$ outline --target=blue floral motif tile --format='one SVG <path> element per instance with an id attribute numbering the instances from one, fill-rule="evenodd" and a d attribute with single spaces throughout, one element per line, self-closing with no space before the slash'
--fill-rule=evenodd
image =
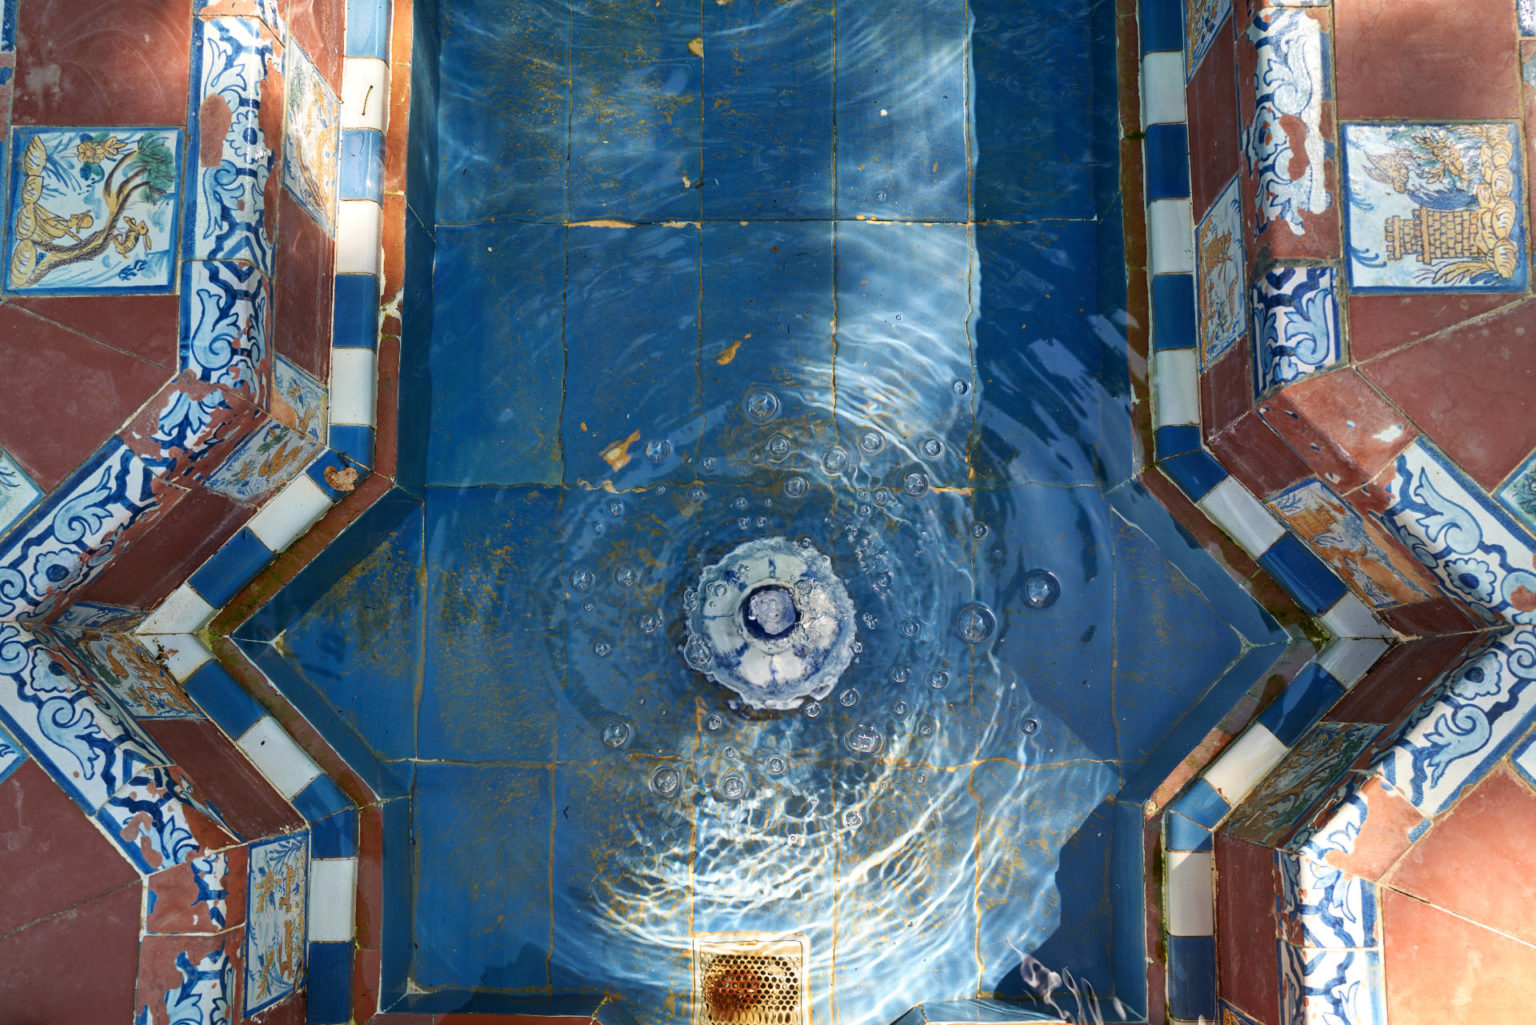
<path id="1" fill-rule="evenodd" d="M 181 1025 L 229 1025 L 235 1018 L 232 1006 L 236 990 L 236 966 L 227 949 L 221 945 L 206 954 L 198 954 L 205 946 L 189 951 L 180 951 L 175 954 L 175 969 L 180 978 L 178 985 L 161 995 L 140 992 L 139 1000 L 146 1003 L 151 1001 L 163 1008 L 164 1015 L 145 1006 L 135 1023 L 166 1020 Z M 147 957 L 164 948 L 160 943 L 148 949 L 140 957 Z"/>
<path id="2" fill-rule="evenodd" d="M 1536 533 L 1536 453 L 1524 461 L 1498 490 L 1495 497 L 1529 531 Z M 0 515 L 1 523 L 4 515 Z"/>
<path id="3" fill-rule="evenodd" d="M 1303 10 L 1275 6 L 1256 11 L 1245 33 L 1256 50 L 1254 117 L 1242 141 L 1248 169 L 1256 183 L 1255 233 L 1261 233 L 1273 222 L 1284 222 L 1298 236 L 1306 232 L 1300 215 L 1323 213 L 1333 204 L 1325 183 L 1325 160 L 1329 147 L 1322 130 L 1323 103 L 1331 94 L 1326 39 L 1319 23 Z M 1299 130 L 1306 166 L 1294 179 L 1290 169 L 1297 164 L 1291 145 Z"/>
<path id="4" fill-rule="evenodd" d="M 1379 917 L 1375 884 L 1304 855 L 1282 852 L 1277 857 L 1281 880 L 1281 907 L 1282 929 L 1288 941 L 1307 948 L 1340 949 L 1364 948 L 1378 945 L 1377 924 Z"/>
<path id="5" fill-rule="evenodd" d="M 1327 485 L 1313 478 L 1305 480 L 1278 494 L 1268 503 L 1279 517 L 1325 563 L 1372 608 L 1381 608 L 1428 599 L 1435 582 L 1425 569 L 1400 548 L 1378 534 L 1382 528 L 1368 523 Z"/>
<path id="6" fill-rule="evenodd" d="M 255 501 L 284 485 L 306 466 L 322 447 L 318 442 L 289 428 L 276 420 L 270 420 L 260 428 L 207 479 L 207 487 L 241 501 Z"/>
<path id="7" fill-rule="evenodd" d="M 1197 256 L 1196 269 L 1200 343 L 1202 365 L 1208 366 L 1232 347 L 1245 331 L 1247 320 L 1244 291 L 1245 265 L 1239 180 L 1235 176 L 1214 202 L 1198 226 L 1196 238 Z"/>
<path id="8" fill-rule="evenodd" d="M 308 867 L 308 832 L 299 832 L 250 845 L 249 862 L 244 1011 L 248 1016 L 294 992 L 304 976 L 306 945 L 306 919 Z"/>
<path id="9" fill-rule="evenodd" d="M 207 112 L 222 106 L 217 115 L 229 118 L 217 165 L 196 167 L 196 186 L 189 197 L 184 257 L 189 260 L 244 260 L 253 262 L 264 274 L 271 274 L 273 254 L 269 222 L 276 212 L 265 210 L 265 188 L 276 161 L 271 142 L 264 137 L 260 122 L 262 84 L 277 73 L 282 51 L 266 27 L 254 18 L 196 19 L 192 76 L 198 87 L 193 94 L 190 115 L 193 138 L 201 138 L 200 122 Z"/>
<path id="10" fill-rule="evenodd" d="M 167 670 L 133 640 L 121 634 L 104 634 L 87 637 L 82 644 L 100 671 L 99 676 L 124 706 L 138 719 L 181 718 L 202 718 L 200 713 Z"/>
<path id="11" fill-rule="evenodd" d="M 26 128 L 16 128 L 11 144 L 10 225 L 6 248 L 5 286 L 11 293 L 161 293 L 173 291 L 182 143 L 182 131 L 172 128 Z"/>
<path id="12" fill-rule="evenodd" d="M 1274 388 L 1284 386 L 1336 363 L 1342 358 L 1334 270 L 1326 267 L 1280 267 L 1272 267 L 1260 273 L 1251 290 L 1254 348 L 1255 395 L 1262 396 Z"/>
<path id="13" fill-rule="evenodd" d="M 268 394 L 270 371 L 270 285 L 250 263 L 187 261 L 183 268 L 180 368 L 193 371 L 201 380 L 224 385 L 241 392 L 256 405 L 264 405 Z"/>
<path id="14" fill-rule="evenodd" d="M 340 116 L 338 99 L 312 62 L 297 44 L 291 40 L 285 51 L 285 88 L 284 183 L 295 198 L 329 233 L 334 234 L 335 226 L 339 161 Z"/>
<path id="15" fill-rule="evenodd" d="M 55 629 L 80 633 L 88 631 L 129 631 L 144 614 L 138 611 L 99 603 L 76 600 L 58 613 L 50 623 Z"/>
<path id="16" fill-rule="evenodd" d="M 324 441 L 326 424 L 326 390 L 316 380 L 279 353 L 274 364 L 274 392 L 272 404 L 274 416 L 288 426 L 317 441 Z"/>
<path id="17" fill-rule="evenodd" d="M 1464 602 L 1490 624 L 1502 619 L 1518 623 L 1536 623 L 1536 572 L 1531 569 L 1536 552 L 1527 536 L 1438 450 L 1421 438 L 1400 453 L 1384 483 L 1391 503 L 1380 515 L 1385 525 L 1411 553 L 1434 573 L 1444 592 Z"/>
<path id="18" fill-rule="evenodd" d="M 1338 778 L 1380 729 L 1375 725 L 1320 722 L 1309 731 L 1234 812 L 1223 825 L 1223 832 L 1265 846 L 1275 846 Z"/>
<path id="19" fill-rule="evenodd" d="M 0 782 L 2 782 L 27 759 L 27 755 L 18 742 L 7 733 L 4 729 L 0 727 Z"/>
<path id="20" fill-rule="evenodd" d="M 1232 11 L 1232 0 L 1184 0 L 1186 44 L 1186 76 L 1192 78 L 1204 56 Z"/>
<path id="21" fill-rule="evenodd" d="M 1518 124 L 1511 122 L 1348 124 L 1341 127 L 1346 171 L 1348 268 L 1354 291 L 1460 290 L 1481 292 L 1525 290 L 1530 279 L 1525 237 L 1525 191 Z"/>
<path id="22" fill-rule="evenodd" d="M 0 450 L 0 536 L 40 499 L 42 492 L 6 453 Z"/>
<path id="23" fill-rule="evenodd" d="M 1281 1021 L 1291 1025 L 1387 1025 L 1380 955 L 1377 950 L 1327 950 L 1303 949 L 1281 941 L 1279 945 L 1281 976 Z"/>

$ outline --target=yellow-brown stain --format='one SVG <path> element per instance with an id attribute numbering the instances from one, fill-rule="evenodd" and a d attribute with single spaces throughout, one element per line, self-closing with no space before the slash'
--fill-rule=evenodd
<path id="1" fill-rule="evenodd" d="M 568 222 L 569 227 L 588 227 L 622 229 L 635 228 L 635 223 L 614 219 L 595 219 L 591 220 Z"/>
<path id="2" fill-rule="evenodd" d="M 751 337 L 751 333 L 747 333 L 742 339 L 739 339 L 734 342 L 716 358 L 716 363 L 723 366 L 730 364 L 736 356 L 741 346 L 745 340 Z"/>
<path id="3" fill-rule="evenodd" d="M 704 54 L 702 37 L 697 37 L 690 40 L 687 45 L 689 52 L 694 55 L 702 58 Z"/>
<path id="4" fill-rule="evenodd" d="M 636 429 L 625 439 L 612 443 L 601 451 L 601 456 L 615 472 L 619 471 L 631 461 L 632 456 L 628 449 L 640 439 L 640 432 Z"/>

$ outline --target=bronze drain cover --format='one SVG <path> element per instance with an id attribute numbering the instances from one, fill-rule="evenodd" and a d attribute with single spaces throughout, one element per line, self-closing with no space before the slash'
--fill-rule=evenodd
<path id="1" fill-rule="evenodd" d="M 805 972 L 807 942 L 804 936 L 733 934 L 700 934 L 694 941 L 694 1025 L 809 1025 L 808 996 Z"/>

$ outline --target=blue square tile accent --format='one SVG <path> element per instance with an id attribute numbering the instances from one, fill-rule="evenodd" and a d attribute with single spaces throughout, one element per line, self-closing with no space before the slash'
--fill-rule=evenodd
<path id="1" fill-rule="evenodd" d="M 389 0 L 347 0 L 346 11 L 345 57 L 371 57 L 386 61 L 390 60 L 389 45 L 391 6 Z"/>
<path id="2" fill-rule="evenodd" d="M 1259 715 L 1259 722 L 1268 728 L 1281 742 L 1289 747 L 1334 703 L 1343 695 L 1344 689 L 1332 676 L 1313 663 L 1303 669 L 1285 690 Z"/>
<path id="3" fill-rule="evenodd" d="M 1213 842 L 1211 830 L 1176 812 L 1170 812 L 1164 816 L 1165 840 L 1167 849 L 1171 851 L 1202 851 L 1211 850 Z"/>
<path id="4" fill-rule="evenodd" d="M 248 529 L 242 529 L 229 540 L 190 577 L 189 582 L 195 591 L 216 608 L 222 607 L 274 558 L 274 553 Z"/>
<path id="5" fill-rule="evenodd" d="M 364 199 L 381 202 L 383 167 L 383 133 L 370 129 L 346 129 L 342 133 L 339 185 L 341 199 Z"/>
<path id="6" fill-rule="evenodd" d="M 1331 607 L 1346 591 L 1344 583 L 1294 535 L 1288 533 L 1283 535 L 1256 560 L 1309 612 L 1316 615 Z"/>
<path id="7" fill-rule="evenodd" d="M 327 470 L 333 475 L 349 468 L 358 470 L 358 478 L 353 484 L 353 489 L 369 472 L 366 464 L 358 465 L 348 461 L 352 459 L 351 453 L 345 453 L 346 459 L 335 449 L 336 427 L 330 427 L 332 447 L 324 451 L 304 472 L 334 501 L 338 501 L 348 493 L 336 489 L 327 478 Z M 372 428 L 361 428 L 369 432 L 370 438 L 367 450 L 370 464 L 372 455 Z"/>
<path id="8" fill-rule="evenodd" d="M 1212 828 L 1230 811 L 1231 806 L 1211 785 L 1202 778 L 1191 783 L 1182 794 L 1170 804 L 1169 810 L 1183 815 L 1205 827 Z"/>
<path id="9" fill-rule="evenodd" d="M 1159 460 L 1159 464 L 1191 499 L 1197 501 L 1203 497 L 1227 476 L 1226 470 L 1207 452 L 1201 448 L 1175 457 Z"/>
<path id="10" fill-rule="evenodd" d="M 333 348 L 364 348 L 373 349 L 377 347 L 378 324 L 379 286 L 378 278 L 371 274 L 339 274 L 335 279 L 332 344 Z"/>
<path id="11" fill-rule="evenodd" d="M 197 669 L 184 684 L 184 689 L 207 715 L 230 736 L 237 739 L 266 714 L 265 709 L 216 661 L 210 660 Z"/>
<path id="12" fill-rule="evenodd" d="M 358 852 L 358 815 L 356 809 L 350 807 L 320 820 L 311 822 L 311 845 L 313 858 L 345 858 L 355 856 Z"/>
<path id="13" fill-rule="evenodd" d="M 1153 342 L 1155 351 L 1194 348 L 1197 342 L 1196 312 L 1193 274 L 1171 274 L 1152 277 L 1151 296 L 1153 316 Z"/>
<path id="14" fill-rule="evenodd" d="M 1140 14 L 1141 46 L 1143 54 L 1159 51 L 1180 51 L 1184 50 L 1183 9 L 1183 0 L 1140 0 Z"/>
<path id="15" fill-rule="evenodd" d="M 1171 425 L 1158 428 L 1155 435 L 1155 445 L 1156 457 L 1161 461 L 1172 457 L 1199 450 L 1202 446 L 1201 431 L 1197 425 Z"/>
<path id="16" fill-rule="evenodd" d="M 1171 1017 L 1185 1020 L 1214 1019 L 1216 1014 L 1215 969 L 1214 937 L 1169 936 L 1168 941 L 1168 1008 Z"/>
<path id="17" fill-rule="evenodd" d="M 307 1018 L 308 1025 L 344 1025 L 351 1020 L 352 944 L 344 942 L 315 942 L 308 945 Z"/>
<path id="18" fill-rule="evenodd" d="M 1187 125 L 1181 124 L 1158 124 L 1147 127 L 1145 139 L 1145 155 L 1147 190 L 1147 201 L 1169 198 L 1182 198 L 1190 195 L 1190 184 Z"/>
<path id="19" fill-rule="evenodd" d="M 293 797 L 291 803 L 308 822 L 317 822 L 327 818 L 334 814 L 354 807 L 351 801 L 328 776 L 322 775 L 317 777 L 301 791 Z"/>
<path id="20" fill-rule="evenodd" d="M 374 458 L 375 436 L 374 428 L 362 425 L 331 425 L 329 429 L 329 446 L 334 452 L 342 454 L 358 467 L 371 467 Z"/>

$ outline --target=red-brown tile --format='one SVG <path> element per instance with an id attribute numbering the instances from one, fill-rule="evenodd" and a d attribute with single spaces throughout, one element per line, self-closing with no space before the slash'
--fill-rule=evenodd
<path id="1" fill-rule="evenodd" d="M 302 818 L 273 789 L 228 738 L 208 720 L 160 719 L 144 721 L 144 727 L 192 782 L 195 794 L 219 811 L 234 830 L 247 841 L 270 836 L 302 826 Z"/>
<path id="2" fill-rule="evenodd" d="M 113 296 L 99 295 L 81 295 L 64 297 L 27 296 L 10 300 L 20 307 L 95 340 L 130 353 L 172 370 L 178 365 L 179 328 L 178 323 L 178 297 L 173 295 Z"/>
<path id="3" fill-rule="evenodd" d="M 354 1021 L 367 1022 L 377 1011 L 379 1004 L 381 957 L 379 950 L 359 947 L 354 950 L 353 958 L 351 1007 Z"/>
<path id="4" fill-rule="evenodd" d="M 171 377 L 169 370 L 89 340 L 9 304 L 0 305 L 0 446 L 19 461 L 41 488 L 50 492 L 94 451 Z M 46 411 L 47 430 L 39 429 L 39 411 Z"/>
<path id="5" fill-rule="evenodd" d="M 1331 721 L 1363 723 L 1392 723 L 1417 702 L 1441 671 L 1457 658 L 1471 640 L 1469 634 L 1447 637 L 1434 637 L 1406 642 L 1388 651 L 1323 718 Z"/>
<path id="6" fill-rule="evenodd" d="M 275 351 L 285 356 L 324 383 L 328 378 L 332 320 L 334 244 L 323 228 L 284 190 L 279 201 L 280 229 L 273 290 Z"/>
<path id="7" fill-rule="evenodd" d="M 1325 480 L 1343 493 L 1372 478 L 1418 435 L 1412 425 L 1351 368 L 1340 369 L 1302 379 L 1260 403 L 1259 411 L 1272 428 Z"/>
<path id="8" fill-rule="evenodd" d="M 285 83 L 282 71 L 283 61 L 282 39 L 273 38 L 273 55 L 264 69 L 260 81 L 260 104 L 258 114 L 258 125 L 267 146 L 278 157 L 264 187 L 263 206 L 265 213 L 263 228 L 267 243 L 275 244 L 280 230 L 279 217 L 279 205 L 282 189 L 285 118 Z"/>
<path id="9" fill-rule="evenodd" d="M 1208 446 L 1219 461 L 1241 482 L 1260 497 L 1267 497 L 1297 482 L 1309 474 L 1308 468 L 1291 448 L 1252 410 L 1246 412 L 1224 431 L 1208 440 Z"/>
<path id="10" fill-rule="evenodd" d="M 1478 483 L 1491 490 L 1536 446 L 1536 419 L 1531 418 L 1529 404 L 1536 377 L 1536 300 L 1531 300 L 1364 364 L 1360 370 Z"/>
<path id="11" fill-rule="evenodd" d="M 6 899 L 0 901 L 0 934 L 9 933 L 30 922 L 134 883 L 139 877 L 128 861 L 63 790 L 32 760 L 21 765 L 0 787 L 0 874 Z"/>
<path id="12" fill-rule="evenodd" d="M 1279 935 L 1275 909 L 1279 885 L 1273 850 L 1218 834 L 1214 846 L 1216 874 L 1216 932 L 1218 976 L 1222 981 L 1222 996 L 1267 1022 L 1278 1021 L 1279 980 L 1275 938 Z"/>
<path id="13" fill-rule="evenodd" d="M 383 186 L 385 194 L 404 193 L 406 178 L 410 96 L 410 64 L 397 61 L 390 64 L 390 104 L 385 135 L 385 160 Z"/>
<path id="14" fill-rule="evenodd" d="M 409 65 L 412 60 L 412 49 L 414 33 L 414 17 L 413 0 L 394 0 L 391 12 L 391 40 L 389 58 L 392 63 Z"/>
<path id="15" fill-rule="evenodd" d="M 1200 383 L 1203 430 L 1206 438 L 1210 438 L 1233 423 L 1238 417 L 1252 408 L 1253 398 L 1252 355 L 1249 335 L 1245 332 L 1231 349 L 1202 371 Z"/>
<path id="16" fill-rule="evenodd" d="M 188 73 L 191 47 L 191 0 L 116 0 L 108 6 L 99 0 L 49 0 L 16 5 L 17 83 L 12 112 L 14 123 L 59 126 L 174 125 L 186 122 Z"/>
<path id="17" fill-rule="evenodd" d="M 345 0 L 289 0 L 287 19 L 291 39 L 297 41 L 335 92 L 340 95 L 344 34 Z"/>
<path id="18" fill-rule="evenodd" d="M 1536 948 L 1467 922 L 1433 906 L 1389 890 L 1382 895 L 1386 1012 L 1391 1025 L 1447 1025 L 1451 1023 L 1514 1023 L 1529 1020 L 1531 1007 L 1536 1005 Z"/>
<path id="19" fill-rule="evenodd" d="M 252 510 L 221 494 L 196 486 L 160 519 L 154 528 L 127 550 L 119 553 L 101 575 L 82 589 L 78 599 L 142 610 L 152 609 L 247 522 Z"/>
<path id="20" fill-rule="evenodd" d="M 404 194 L 391 194 L 384 197 L 382 207 L 382 270 L 381 294 L 387 302 L 403 290 L 405 257 L 406 200 Z"/>
<path id="21" fill-rule="evenodd" d="M 1409 343 L 1432 335 L 1465 321 L 1519 301 L 1521 297 L 1502 294 L 1425 293 L 1417 295 L 1351 295 L 1348 300 L 1350 356 L 1356 361 L 1363 362 Z"/>
<path id="22" fill-rule="evenodd" d="M 391 478 L 397 473 L 400 375 L 400 339 L 394 336 L 383 336 L 379 339 L 377 369 L 376 431 L 374 466 L 375 473 Z"/>
<path id="23" fill-rule="evenodd" d="M 25 1010 L 25 1016 L 2 1019 L 22 1025 L 33 1023 L 124 1023 L 133 1021 L 135 979 L 138 956 L 142 887 L 130 885 L 0 938 L 0 1015 Z"/>
<path id="24" fill-rule="evenodd" d="M 234 984 L 226 996 L 229 1006 L 240 1007 L 243 981 L 243 929 L 234 929 L 218 935 L 150 935 L 143 938 L 138 959 L 136 1006 L 143 1019 L 136 1016 L 133 1021 L 138 1025 L 180 1025 L 181 1019 L 168 1015 L 169 995 L 176 993 L 188 980 L 178 961 L 183 959 L 194 968 L 206 960 L 220 955 L 237 967 L 229 976 Z"/>
<path id="25" fill-rule="evenodd" d="M 1190 180 L 1193 215 L 1197 224 L 1222 189 L 1239 171 L 1239 127 L 1233 20 L 1230 16 L 1217 33 L 1187 89 L 1188 142 L 1190 158 Z"/>
<path id="26" fill-rule="evenodd" d="M 379 950 L 382 941 L 383 891 L 382 863 L 383 859 L 383 830 L 381 808 L 374 803 L 359 808 L 359 833 L 358 874 L 356 892 L 356 941 L 360 948 Z"/>
<path id="27" fill-rule="evenodd" d="M 1325 859 L 1335 867 L 1366 879 L 1378 880 L 1412 845 L 1410 833 L 1424 823 L 1423 816 L 1399 794 L 1385 785 L 1379 777 L 1373 777 L 1360 790 L 1359 795 L 1367 804 L 1366 818 L 1356 839 L 1354 851 L 1347 855 L 1331 850 Z M 1319 813 L 1319 819 L 1332 813 L 1331 807 Z"/>
<path id="28" fill-rule="evenodd" d="M 299 992 L 289 996 L 265 1010 L 245 1020 L 250 1025 L 305 1025 L 307 1018 L 307 993 Z"/>
<path id="29" fill-rule="evenodd" d="M 1518 55 L 1515 6 L 1504 0 L 1462 0 L 1452 5 L 1404 3 L 1400 0 L 1336 0 L 1334 7 L 1337 102 L 1340 119 L 1372 118 L 1425 119 L 1452 118 L 1517 118 L 1520 113 Z"/>
<path id="30" fill-rule="evenodd" d="M 1472 629 L 1476 626 L 1462 604 L 1454 599 L 1442 595 L 1428 601 L 1379 610 L 1386 623 L 1399 633 L 1409 637 L 1428 637 L 1436 635 L 1453 634 Z"/>
<path id="31" fill-rule="evenodd" d="M 147 932 L 163 934 L 216 933 L 245 923 L 246 915 L 248 849 L 242 845 L 229 848 L 215 856 L 225 858 L 225 869 L 221 888 L 225 892 L 218 907 L 200 895 L 197 876 L 191 861 L 155 872 L 147 878 L 150 894 L 146 923 Z"/>

